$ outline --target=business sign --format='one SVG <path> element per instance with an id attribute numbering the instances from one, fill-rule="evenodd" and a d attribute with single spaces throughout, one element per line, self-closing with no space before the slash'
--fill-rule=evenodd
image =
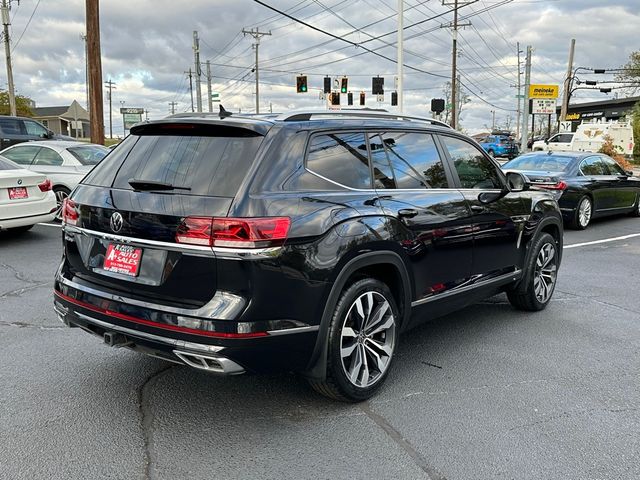
<path id="1" fill-rule="evenodd" d="M 529 99 L 557 99 L 559 91 L 559 85 L 552 85 L 532 84 L 529 88 Z"/>
<path id="2" fill-rule="evenodd" d="M 563 121 L 565 122 L 560 122 L 559 132 L 571 132 L 572 130 L 572 122 L 570 121 Z"/>
<path id="3" fill-rule="evenodd" d="M 576 121 L 581 119 L 581 114 L 579 113 L 567 113 L 566 118 L 567 121 Z"/>
<path id="4" fill-rule="evenodd" d="M 532 109 L 531 114 L 540 114 L 551 115 L 556 113 L 556 99 L 532 99 Z"/>
<path id="5" fill-rule="evenodd" d="M 142 114 L 134 113 L 123 113 L 124 127 L 125 130 L 130 130 L 132 126 L 142 121 Z"/>
<path id="6" fill-rule="evenodd" d="M 218 103 L 221 101 L 220 97 L 220 93 L 216 92 L 212 92 L 211 94 L 211 98 L 212 102 L 217 103 Z"/>
<path id="7" fill-rule="evenodd" d="M 142 115 L 144 112 L 144 108 L 121 108 L 120 111 L 121 114 L 137 114 Z"/>

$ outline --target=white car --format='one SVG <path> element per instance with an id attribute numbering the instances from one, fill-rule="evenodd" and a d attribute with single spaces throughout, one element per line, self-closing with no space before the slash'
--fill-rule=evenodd
<path id="1" fill-rule="evenodd" d="M 572 151 L 572 141 L 575 133 L 567 132 L 562 132 L 551 136 L 547 141 L 537 141 L 533 143 L 532 150 L 535 151 Z"/>
<path id="2" fill-rule="evenodd" d="M 0 154 L 26 169 L 45 174 L 52 181 L 53 191 L 57 199 L 58 211 L 55 216 L 59 220 L 63 201 L 91 169 L 103 159 L 110 150 L 101 145 L 72 141 L 32 141 L 14 145 L 3 150 Z"/>
<path id="3" fill-rule="evenodd" d="M 24 169 L 7 159 L 0 156 L 0 231 L 9 230 L 17 232 L 29 230 L 35 223 L 53 221 L 57 209 L 55 196 L 52 190 L 51 182 L 45 175 Z"/>

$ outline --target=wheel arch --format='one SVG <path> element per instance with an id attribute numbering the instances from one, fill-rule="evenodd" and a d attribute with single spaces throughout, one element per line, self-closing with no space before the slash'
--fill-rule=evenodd
<path id="1" fill-rule="evenodd" d="M 346 286 L 361 278 L 369 277 L 378 279 L 383 282 L 390 288 L 401 314 L 401 325 L 407 325 L 411 310 L 412 288 L 412 282 L 402 259 L 397 253 L 389 250 L 362 253 L 346 263 L 338 273 L 325 303 L 314 350 L 304 375 L 310 378 L 322 380 L 326 378 L 326 365 L 328 350 L 328 340 L 329 324 L 340 295 Z"/>

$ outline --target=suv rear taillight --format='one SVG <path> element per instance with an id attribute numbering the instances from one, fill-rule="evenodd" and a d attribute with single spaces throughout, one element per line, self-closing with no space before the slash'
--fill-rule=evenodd
<path id="1" fill-rule="evenodd" d="M 52 184 L 50 180 L 48 179 L 45 180 L 45 181 L 37 185 L 39 186 L 40 191 L 44 192 L 51 191 L 52 189 Z"/>
<path id="2" fill-rule="evenodd" d="M 185 217 L 178 227 L 176 235 L 176 242 L 186 244 L 222 247 L 245 248 L 268 247 L 282 245 L 286 239 L 290 228 L 290 217 L 235 218 Z"/>
<path id="3" fill-rule="evenodd" d="M 77 207 L 76 203 L 68 197 L 63 200 L 62 209 L 62 224 L 76 225 L 79 217 L 79 214 L 76 207 Z"/>

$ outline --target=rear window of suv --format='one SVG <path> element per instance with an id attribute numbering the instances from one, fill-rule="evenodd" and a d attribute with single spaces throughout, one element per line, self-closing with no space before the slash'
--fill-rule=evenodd
<path id="1" fill-rule="evenodd" d="M 118 168 L 114 163 L 120 151 L 126 155 L 113 179 L 113 188 L 133 190 L 129 180 L 166 183 L 176 187 L 175 194 L 234 197 L 249 168 L 252 164 L 263 137 L 248 130 L 224 128 L 217 132 L 200 128 L 193 132 L 187 128 L 181 129 L 168 127 L 157 131 L 147 130 L 142 136 L 130 135 L 127 139 L 126 145 L 119 145 L 111 155 L 95 168 L 83 183 L 92 184 L 94 178 L 99 177 L 102 169 Z M 106 175 L 101 181 L 109 179 L 110 175 Z"/>

